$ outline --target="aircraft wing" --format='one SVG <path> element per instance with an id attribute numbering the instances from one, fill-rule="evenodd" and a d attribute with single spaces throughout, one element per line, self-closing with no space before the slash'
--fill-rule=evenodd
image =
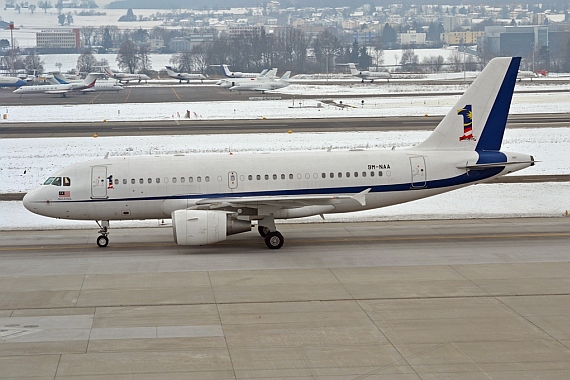
<path id="1" fill-rule="evenodd" d="M 197 208 L 220 209 L 243 207 L 250 207 L 257 208 L 265 206 L 272 207 L 279 209 L 286 209 L 317 205 L 333 205 L 339 203 L 340 200 L 349 199 L 353 199 L 363 206 L 366 205 L 366 195 L 372 188 L 367 188 L 361 192 L 351 195 L 346 194 L 338 195 L 283 195 L 269 196 L 235 197 L 211 198 L 205 198 L 196 202 Z"/>

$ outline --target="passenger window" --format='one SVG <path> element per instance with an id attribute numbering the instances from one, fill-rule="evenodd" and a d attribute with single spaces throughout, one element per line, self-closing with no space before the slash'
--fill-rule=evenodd
<path id="1" fill-rule="evenodd" d="M 114 180 L 115 185 L 118 185 L 119 184 L 119 180 L 117 179 Z"/>
<path id="2" fill-rule="evenodd" d="M 326 178 L 326 173 L 322 173 L 322 177 L 323 179 Z"/>
<path id="3" fill-rule="evenodd" d="M 122 181 L 125 186 L 127 183 L 127 179 L 123 179 L 123 181 Z"/>
<path id="4" fill-rule="evenodd" d="M 380 178 L 383 174 L 383 172 L 381 171 L 379 171 L 378 176 L 380 176 Z"/>
<path id="5" fill-rule="evenodd" d="M 54 177 L 50 177 L 42 184 L 47 185 L 51 184 L 51 182 L 56 178 Z"/>
<path id="6" fill-rule="evenodd" d="M 160 178 L 156 178 L 156 182 L 157 184 L 160 183 Z"/>
<path id="7" fill-rule="evenodd" d="M 346 172 L 346 177 L 349 178 L 350 176 L 350 172 Z"/>
<path id="8" fill-rule="evenodd" d="M 358 177 L 358 172 L 354 172 L 354 177 Z"/>
<path id="9" fill-rule="evenodd" d="M 143 178 L 140 178 L 139 181 L 140 184 L 143 184 L 144 182 Z"/>
<path id="10" fill-rule="evenodd" d="M 134 178 L 132 179 L 131 180 L 131 184 L 135 184 L 135 182 L 136 182 Z"/>
<path id="11" fill-rule="evenodd" d="M 164 183 L 168 183 L 169 181 L 169 180 L 166 176 L 164 179 Z"/>
<path id="12" fill-rule="evenodd" d="M 286 177 L 285 174 L 281 174 L 281 179 L 284 180 L 285 180 Z"/>
<path id="13" fill-rule="evenodd" d="M 181 177 L 180 179 L 181 183 L 185 183 L 185 177 Z"/>
<path id="14" fill-rule="evenodd" d="M 189 177 L 189 183 L 192 183 L 193 181 L 193 177 Z"/>
<path id="15" fill-rule="evenodd" d="M 342 178 L 342 174 L 340 171 L 338 174 L 338 178 Z"/>
<path id="16" fill-rule="evenodd" d="M 261 180 L 261 175 L 257 174 L 259 175 L 256 175 L 256 179 L 259 180 Z"/>
<path id="17" fill-rule="evenodd" d="M 209 182 L 210 181 L 210 177 L 208 176 L 205 177 L 205 182 Z"/>
<path id="18" fill-rule="evenodd" d="M 197 182 L 201 182 L 202 178 L 201 180 L 201 176 L 198 176 L 197 178 Z"/>
<path id="19" fill-rule="evenodd" d="M 175 177 L 172 178 L 172 183 L 177 183 L 177 178 Z"/>
<path id="20" fill-rule="evenodd" d="M 367 173 L 363 171 L 362 173 L 362 177 L 366 177 Z"/>
<path id="21" fill-rule="evenodd" d="M 267 174 L 264 175 L 265 180 L 269 180 L 269 175 Z"/>
<path id="22" fill-rule="evenodd" d="M 302 179 L 302 175 L 299 173 L 297 173 L 297 179 Z"/>
<path id="23" fill-rule="evenodd" d="M 277 175 L 275 174 L 273 174 L 273 180 L 277 180 Z"/>
<path id="24" fill-rule="evenodd" d="M 248 175 L 248 180 L 251 180 L 249 181 L 253 180 L 253 176 L 252 175 Z"/>
<path id="25" fill-rule="evenodd" d="M 70 178 L 68 177 L 63 177 L 63 186 L 70 186 Z"/>
<path id="26" fill-rule="evenodd" d="M 51 183 L 51 185 L 57 186 L 61 186 L 61 181 L 62 181 L 61 177 L 56 177 Z"/>
<path id="27" fill-rule="evenodd" d="M 374 177 L 375 173 L 371 171 L 370 174 L 371 177 Z"/>
<path id="28" fill-rule="evenodd" d="M 148 178 L 148 180 L 147 180 L 150 185 L 152 182 L 152 178 Z"/>
<path id="29" fill-rule="evenodd" d="M 334 178 L 334 173 L 331 172 L 330 174 L 330 178 Z"/>
<path id="30" fill-rule="evenodd" d="M 294 178 L 293 174 L 289 174 L 289 179 L 293 180 L 292 179 Z"/>

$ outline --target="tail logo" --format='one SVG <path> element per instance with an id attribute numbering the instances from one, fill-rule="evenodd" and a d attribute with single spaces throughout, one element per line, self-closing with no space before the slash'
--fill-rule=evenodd
<path id="1" fill-rule="evenodd" d="M 463 136 L 459 136 L 459 141 L 477 141 L 473 136 L 472 131 L 472 120 L 473 116 L 472 111 L 472 105 L 467 105 L 463 108 L 458 110 L 457 114 L 463 116 Z"/>

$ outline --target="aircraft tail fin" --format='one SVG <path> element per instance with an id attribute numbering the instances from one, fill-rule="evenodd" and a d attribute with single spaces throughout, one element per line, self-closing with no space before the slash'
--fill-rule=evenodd
<path id="1" fill-rule="evenodd" d="M 267 69 L 262 70 L 258 76 L 259 77 L 265 77 L 269 71 L 269 69 L 265 68 Z"/>
<path id="2" fill-rule="evenodd" d="M 228 65 L 224 64 L 221 64 L 224 76 L 228 77 L 232 77 L 232 74 L 229 69 Z"/>
<path id="3" fill-rule="evenodd" d="M 431 135 L 423 142 L 412 149 L 423 150 L 465 150 L 488 151 L 499 151 L 501 147 L 521 57 L 502 57 L 491 60 L 482 72 L 465 92 L 447 115 L 442 120 Z"/>
<path id="4" fill-rule="evenodd" d="M 61 73 L 54 73 L 52 74 L 56 81 L 60 84 L 69 84 L 69 82 L 65 79 Z"/>
<path id="5" fill-rule="evenodd" d="M 356 68 L 355 64 L 353 63 L 349 63 L 347 64 L 350 70 L 351 74 L 356 76 L 360 74 L 360 73 Z"/>
<path id="6" fill-rule="evenodd" d="M 89 73 L 86 78 L 85 77 L 84 84 L 85 88 L 90 88 L 95 86 L 96 81 L 98 78 L 98 76 L 93 73 Z"/>
<path id="7" fill-rule="evenodd" d="M 173 70 L 171 66 L 165 66 L 167 74 L 167 75 L 172 76 L 172 75 L 175 76 L 177 75 Z"/>
<path id="8" fill-rule="evenodd" d="M 280 79 L 280 80 L 285 81 L 289 81 L 290 77 L 291 71 L 287 71 Z"/>

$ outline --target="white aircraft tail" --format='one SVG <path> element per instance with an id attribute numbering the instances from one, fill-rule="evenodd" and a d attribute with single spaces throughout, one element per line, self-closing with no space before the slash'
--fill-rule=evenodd
<path id="1" fill-rule="evenodd" d="M 285 82 L 289 81 L 290 77 L 291 71 L 287 71 L 280 79 L 282 81 L 287 81 Z"/>
<path id="2" fill-rule="evenodd" d="M 178 74 L 174 72 L 171 66 L 165 66 L 167 74 L 167 75 L 171 76 L 175 76 Z"/>
<path id="3" fill-rule="evenodd" d="M 269 70 L 265 76 L 265 78 L 271 79 L 275 79 L 277 72 L 278 69 L 276 68 L 271 68 L 273 69 Z"/>
<path id="4" fill-rule="evenodd" d="M 451 111 L 447 114 L 434 131 L 424 142 L 413 148 L 415 150 L 448 150 L 465 151 L 470 150 L 481 151 L 499 151 L 501 146 L 521 57 L 509 57 L 507 58 L 496 58 L 490 61 L 481 73 L 461 97 Z"/>
<path id="5" fill-rule="evenodd" d="M 356 67 L 354 63 L 349 63 L 347 64 L 350 70 L 351 74 L 356 76 L 360 74 L 360 71 L 356 69 Z"/>
<path id="6" fill-rule="evenodd" d="M 262 70 L 258 76 L 259 77 L 265 77 L 269 71 L 269 69 L 265 69 L 263 70 Z"/>
<path id="7" fill-rule="evenodd" d="M 96 81 L 98 78 L 98 76 L 94 73 L 89 73 L 85 79 L 83 85 L 84 83 L 85 88 L 90 88 L 95 86 Z"/>

